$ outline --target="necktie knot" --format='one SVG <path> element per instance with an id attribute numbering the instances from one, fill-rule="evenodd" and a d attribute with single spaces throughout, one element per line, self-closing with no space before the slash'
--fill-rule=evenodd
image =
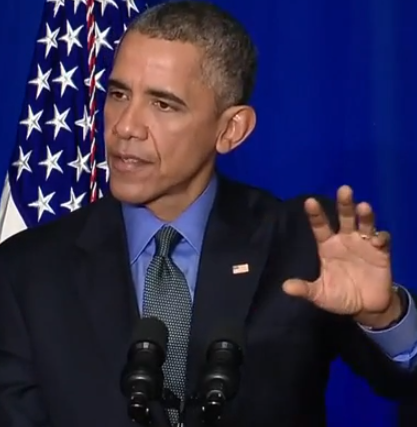
<path id="1" fill-rule="evenodd" d="M 155 239 L 156 247 L 155 256 L 169 257 L 174 249 L 181 239 L 181 234 L 171 226 L 163 226 L 155 235 Z"/>

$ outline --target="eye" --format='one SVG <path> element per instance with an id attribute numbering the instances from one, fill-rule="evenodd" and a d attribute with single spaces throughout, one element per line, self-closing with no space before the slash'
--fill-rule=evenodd
<path id="1" fill-rule="evenodd" d="M 115 90 L 110 90 L 109 92 L 109 96 L 110 96 L 114 99 L 118 101 L 120 101 L 126 99 L 126 94 L 123 93 L 123 92 Z"/>
<path id="2" fill-rule="evenodd" d="M 154 105 L 160 110 L 164 112 L 175 111 L 175 108 L 174 108 L 169 104 L 163 101 L 157 100 L 158 101 L 154 101 Z"/>

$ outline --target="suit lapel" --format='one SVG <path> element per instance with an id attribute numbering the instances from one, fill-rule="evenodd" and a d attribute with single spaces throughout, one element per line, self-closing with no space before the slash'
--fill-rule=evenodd
<path id="1" fill-rule="evenodd" d="M 245 187 L 220 179 L 218 193 L 208 223 L 202 251 L 195 298 L 189 348 L 188 377 L 188 395 L 193 394 L 197 386 L 198 378 L 205 360 L 205 354 L 209 338 L 213 330 L 225 323 L 230 324 L 244 332 L 245 323 L 262 271 L 267 259 L 272 229 L 274 222 L 262 224 L 250 207 L 251 203 L 249 192 Z M 241 266 L 237 271 L 233 271 L 233 266 Z"/>
<path id="2" fill-rule="evenodd" d="M 79 293 L 92 329 L 92 335 L 98 353 L 104 361 L 107 371 L 111 376 L 112 380 L 119 381 L 122 368 L 126 360 L 128 348 L 135 320 L 138 316 L 135 293 L 128 260 L 127 247 L 122 214 L 119 204 L 113 198 L 109 197 L 99 202 L 92 212 L 78 240 L 80 261 L 77 265 L 76 282 Z"/>

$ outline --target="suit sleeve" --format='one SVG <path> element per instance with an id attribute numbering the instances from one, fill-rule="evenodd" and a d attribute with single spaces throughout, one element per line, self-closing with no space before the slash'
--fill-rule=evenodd
<path id="1" fill-rule="evenodd" d="M 404 308 L 404 316 L 398 323 L 384 330 L 378 330 L 374 331 L 360 325 L 368 337 L 378 344 L 385 353 L 394 361 L 405 369 L 416 369 L 417 365 L 417 309 L 413 298 L 408 290 L 402 286 L 398 286 L 399 292 Z"/>
<path id="2" fill-rule="evenodd" d="M 384 353 L 382 349 L 350 318 L 334 318 L 331 323 L 332 332 L 331 337 L 338 353 L 344 362 L 348 364 L 355 373 L 367 380 L 369 384 L 373 389 L 375 393 L 387 398 L 396 399 L 417 396 L 417 369 L 405 369 L 400 364 Z"/>
<path id="3" fill-rule="evenodd" d="M 0 427 L 50 427 L 46 410 L 44 405 L 36 376 L 36 372 L 31 353 L 30 342 L 23 316 L 12 289 L 10 280 L 7 276 L 7 264 L 3 257 L 5 250 L 1 247 L 0 254 Z"/>

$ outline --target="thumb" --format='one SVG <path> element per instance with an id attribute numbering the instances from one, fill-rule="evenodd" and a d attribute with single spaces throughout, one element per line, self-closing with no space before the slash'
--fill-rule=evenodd
<path id="1" fill-rule="evenodd" d="M 314 284 L 300 279 L 288 279 L 283 284 L 283 289 L 288 295 L 296 297 L 301 297 L 310 300 L 314 299 Z"/>

